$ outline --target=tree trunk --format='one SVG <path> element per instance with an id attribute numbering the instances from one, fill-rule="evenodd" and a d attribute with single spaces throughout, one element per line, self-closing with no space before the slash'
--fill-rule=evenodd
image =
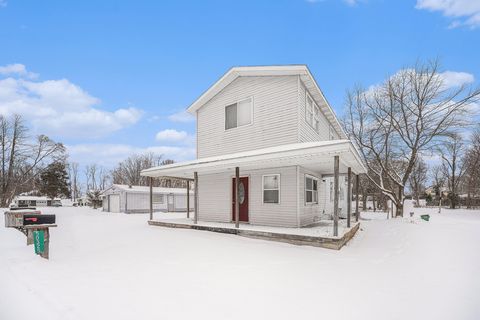
<path id="1" fill-rule="evenodd" d="M 418 186 L 417 186 L 415 194 L 416 206 L 419 207 L 420 207 L 419 196 Z"/>
<path id="2" fill-rule="evenodd" d="M 373 207 L 373 211 L 376 212 L 376 200 L 375 193 L 372 193 L 372 199 Z"/>
<path id="3" fill-rule="evenodd" d="M 404 187 L 400 186 L 399 185 L 398 194 L 398 200 L 396 213 L 396 217 L 403 217 L 403 208 L 404 210 L 403 201 Z"/>

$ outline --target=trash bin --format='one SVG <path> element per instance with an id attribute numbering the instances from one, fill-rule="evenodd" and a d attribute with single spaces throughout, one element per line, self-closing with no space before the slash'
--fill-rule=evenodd
<path id="1" fill-rule="evenodd" d="M 420 216 L 421 218 L 422 219 L 426 221 L 429 221 L 430 216 L 428 215 L 422 215 Z"/>

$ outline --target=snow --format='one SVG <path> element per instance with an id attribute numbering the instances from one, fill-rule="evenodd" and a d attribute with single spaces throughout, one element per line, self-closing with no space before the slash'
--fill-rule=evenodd
<path id="1" fill-rule="evenodd" d="M 387 219 L 384 213 L 364 213 L 361 228 L 352 241 L 340 251 L 259 240 L 204 231 L 164 228 L 147 225 L 148 216 L 107 213 L 83 207 L 63 207 L 59 208 L 41 208 L 46 213 L 56 213 L 59 227 L 51 229 L 51 259 L 47 261 L 35 256 L 33 246 L 26 246 L 25 236 L 14 229 L 0 228 L 0 319 L 166 319 L 404 319 L 479 319 L 480 263 L 480 211 L 454 210 L 416 209 L 414 218 Z M 429 223 L 420 219 L 419 215 L 425 213 L 432 215 Z"/>
<path id="2" fill-rule="evenodd" d="M 240 224 L 240 229 L 244 230 L 264 232 L 284 234 L 317 237 L 337 239 L 342 237 L 357 224 L 352 216 L 351 228 L 347 228 L 347 220 L 339 220 L 338 236 L 333 235 L 333 220 L 326 220 L 320 221 L 309 227 L 299 228 L 277 227 L 262 226 L 246 224 Z M 187 218 L 186 213 L 171 213 L 155 212 L 153 218 L 153 220 L 162 222 L 186 225 L 194 225 L 193 218 Z M 201 226 L 222 228 L 227 229 L 235 229 L 235 224 L 233 223 L 210 222 L 204 221 L 198 221 L 197 225 Z"/>

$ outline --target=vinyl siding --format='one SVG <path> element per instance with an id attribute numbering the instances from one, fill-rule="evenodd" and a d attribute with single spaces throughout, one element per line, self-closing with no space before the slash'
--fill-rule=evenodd
<path id="1" fill-rule="evenodd" d="M 149 192 L 128 192 L 114 188 L 105 193 L 105 197 L 103 203 L 103 211 L 109 211 L 108 205 L 109 205 L 108 201 L 109 195 L 119 195 L 120 207 L 120 212 L 125 213 L 148 213 L 150 209 L 150 196 Z M 174 194 L 175 207 L 175 211 L 186 211 L 186 194 Z M 153 207 L 154 211 L 167 211 L 167 193 L 153 193 L 156 194 L 162 194 L 164 199 L 162 203 L 153 203 Z M 190 194 L 190 205 L 193 211 L 194 205 L 193 191 Z"/>
<path id="2" fill-rule="evenodd" d="M 347 180 L 346 182 L 347 177 L 344 175 L 339 175 L 339 217 L 346 217 L 347 201 Z M 325 213 L 329 215 L 333 215 L 334 207 L 334 203 L 330 196 L 330 184 L 334 182 L 334 178 L 330 176 L 324 178 L 325 182 L 325 190 L 324 194 L 325 202 Z M 343 195 L 344 196 L 340 195 L 343 190 Z"/>
<path id="3" fill-rule="evenodd" d="M 239 77 L 197 111 L 197 154 L 198 158 L 222 155 L 245 151 L 298 142 L 298 132 L 297 128 L 298 120 L 298 103 L 297 76 L 284 76 L 280 77 Z M 253 98 L 253 123 L 246 126 L 225 130 L 225 106 L 250 97 Z"/>
<path id="4" fill-rule="evenodd" d="M 303 84 L 299 79 L 298 100 L 299 109 L 298 107 L 299 114 L 298 119 L 299 119 L 298 130 L 298 142 L 323 141 L 330 140 L 329 131 L 330 133 L 330 123 L 323 113 L 320 110 L 320 115 L 319 130 L 318 132 L 307 122 L 306 117 L 306 96 L 307 90 Z M 339 138 L 338 134 L 335 133 L 335 139 Z"/>
<path id="5" fill-rule="evenodd" d="M 240 170 L 241 176 L 249 176 L 249 223 L 256 225 L 294 227 L 298 226 L 297 216 L 296 179 L 296 166 L 287 167 L 244 171 Z M 199 175 L 199 220 L 206 221 L 231 222 L 232 212 L 231 206 L 232 202 L 232 179 L 235 174 L 226 172 L 226 173 L 203 175 Z M 263 185 L 262 177 L 266 174 L 280 174 L 280 204 L 263 204 Z"/>
<path id="6" fill-rule="evenodd" d="M 311 171 L 303 167 L 299 166 L 299 173 L 298 178 L 299 190 L 298 194 L 299 200 L 299 214 L 300 226 L 305 226 L 313 223 L 320 220 L 323 213 L 325 201 L 325 185 L 322 181 L 321 173 Z M 305 178 L 306 174 L 312 176 L 318 179 L 318 204 L 305 204 Z"/>

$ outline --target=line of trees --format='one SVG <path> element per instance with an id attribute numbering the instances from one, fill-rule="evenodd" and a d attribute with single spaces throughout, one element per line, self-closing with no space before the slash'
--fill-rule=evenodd
<path id="1" fill-rule="evenodd" d="M 0 116 L 0 206 L 4 207 L 8 206 L 17 194 L 34 190 L 38 190 L 37 184 L 41 175 L 51 162 L 64 162 L 66 158 L 65 147 L 60 143 L 54 141 L 44 135 L 40 135 L 32 137 L 21 116 L 17 115 L 10 117 Z"/>
<path id="2" fill-rule="evenodd" d="M 66 161 L 68 157 L 64 145 L 51 139 L 45 135 L 32 136 L 31 132 L 20 115 L 15 115 L 8 117 L 0 116 L 0 207 L 8 207 L 15 196 L 20 194 L 41 195 L 51 198 L 62 197 L 71 198 L 75 202 L 84 194 L 92 200 L 98 200 L 102 190 L 106 189 L 111 183 L 133 185 L 148 185 L 148 179 L 140 175 L 141 170 L 154 166 L 169 164 L 174 162 L 152 153 L 133 155 L 122 161 L 112 171 L 96 164 L 90 164 L 81 169 L 78 163 Z M 184 181 L 172 178 L 154 179 L 154 186 L 171 187 L 185 187 Z"/>
<path id="3" fill-rule="evenodd" d="M 425 196 L 429 205 L 441 205 L 440 201 L 454 209 L 458 206 L 460 201 L 467 207 L 475 205 L 480 206 L 480 125 L 477 126 L 470 135 L 465 136 L 455 133 L 447 137 L 438 147 L 435 153 L 439 158 L 432 161 L 439 163 L 429 168 L 423 157 L 419 157 L 410 178 L 410 188 L 413 197 L 418 204 L 420 197 Z M 432 189 L 428 194 L 426 193 L 429 181 Z"/>
<path id="4" fill-rule="evenodd" d="M 149 180 L 145 177 L 140 175 L 141 171 L 151 167 L 171 164 L 175 161 L 168 159 L 164 159 L 160 156 L 153 153 L 146 153 L 142 154 L 135 154 L 120 162 L 111 172 L 112 180 L 114 184 L 135 185 L 145 186 L 149 185 Z M 153 185 L 157 187 L 171 187 L 175 188 L 186 187 L 186 183 L 184 180 L 173 178 L 162 177 L 153 180 Z"/>
<path id="5" fill-rule="evenodd" d="M 396 208 L 396 216 L 402 216 L 405 190 L 409 183 L 418 189 L 418 179 L 425 175 L 421 157 L 426 154 L 438 153 L 440 146 L 446 146 L 457 133 L 459 128 L 465 128 L 470 124 L 471 106 L 480 101 L 480 89 L 465 85 L 454 88 L 447 87 L 441 74 L 438 61 L 419 63 L 410 68 L 406 68 L 389 78 L 379 85 L 368 89 L 358 87 L 348 93 L 346 101 L 346 116 L 344 126 L 349 137 L 358 146 L 368 170 L 367 178 L 378 191 L 392 201 Z M 457 183 L 452 176 L 450 182 L 454 188 Z M 454 176 L 458 173 L 456 163 Z"/>

